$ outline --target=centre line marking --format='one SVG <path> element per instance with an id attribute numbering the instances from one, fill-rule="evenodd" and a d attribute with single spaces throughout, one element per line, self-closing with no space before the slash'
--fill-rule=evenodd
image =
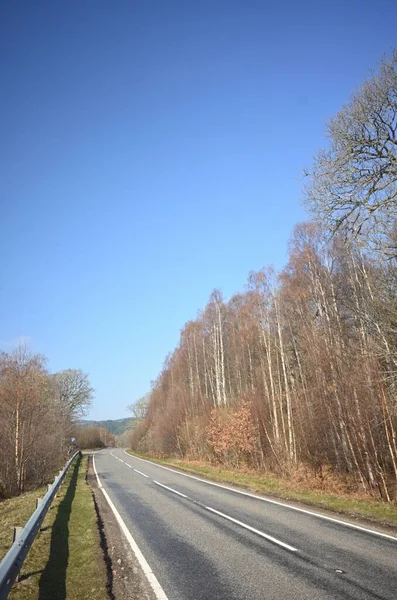
<path id="1" fill-rule="evenodd" d="M 145 477 L 145 478 L 149 478 L 147 477 L 149 476 L 140 471 L 134 468 L 133 470 L 137 473 Z"/>
<path id="2" fill-rule="evenodd" d="M 298 550 L 292 546 L 281 541 L 263 532 L 227 515 L 210 507 L 206 506 L 205 505 L 205 509 L 222 517 L 258 535 L 286 549 L 292 552 L 297 552 Z"/>
<path id="3" fill-rule="evenodd" d="M 176 490 L 165 485 L 155 480 L 152 481 L 159 486 L 168 490 L 186 499 L 188 498 L 185 494 L 181 493 Z"/>
<path id="4" fill-rule="evenodd" d="M 157 467 L 174 473 L 184 477 L 198 481 L 207 485 L 219 488 L 260 501 L 287 509 L 306 514 L 317 518 L 336 523 L 343 526 L 388 539 L 397 543 L 397 537 L 372 529 L 361 526 L 326 515 L 292 505 L 260 495 L 248 492 L 222 484 L 218 483 L 185 473 L 169 467 L 155 463 L 147 459 L 143 459 L 128 452 L 124 449 L 124 454 Z"/>
<path id="5" fill-rule="evenodd" d="M 275 544 L 283 548 L 292 552 L 298 552 L 298 549 L 280 540 L 253 527 L 230 516 L 217 510 L 203 504 L 172 488 L 161 483 L 156 480 L 150 480 L 157 485 L 181 497 L 190 501 L 204 509 L 221 517 Z M 137 473 L 147 478 L 150 477 L 117 457 L 116 458 L 131 468 Z M 174 470 L 164 467 L 167 470 L 172 471 Z M 190 475 L 194 480 L 196 478 Z M 142 459 L 145 462 L 150 462 Z M 205 480 L 200 480 L 205 483 Z M 154 466 L 160 466 L 159 464 Z M 175 471 L 173 472 L 180 473 Z"/>
<path id="6" fill-rule="evenodd" d="M 264 538 L 269 541 L 282 547 L 292 552 L 297 552 L 298 550 L 292 546 L 281 541 L 261 531 L 254 528 L 249 525 L 231 517 L 225 514 L 210 507 L 204 505 L 197 501 L 193 500 L 184 494 L 178 491 L 155 480 L 152 480 L 155 484 L 175 494 L 193 502 L 206 510 L 216 514 Z"/>

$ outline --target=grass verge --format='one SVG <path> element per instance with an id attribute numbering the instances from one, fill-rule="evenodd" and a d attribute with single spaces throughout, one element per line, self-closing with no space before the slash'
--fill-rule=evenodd
<path id="1" fill-rule="evenodd" d="M 34 491 L 23 494 L 17 497 L 11 498 L 0 502 L 0 560 L 2 559 L 12 544 L 13 540 L 13 527 L 18 526 L 22 527 L 27 521 L 36 508 L 36 498 L 42 497 L 46 492 L 46 488 L 39 488 Z"/>
<path id="2" fill-rule="evenodd" d="M 91 490 L 86 482 L 87 456 L 77 460 L 69 471 L 47 515 L 21 570 L 19 581 L 14 586 L 9 596 L 10 600 L 76 600 L 108 600 L 106 588 L 107 578 L 106 567 L 102 553 L 95 509 Z M 12 541 L 12 525 L 24 525 L 35 507 L 35 500 L 43 490 L 37 491 L 0 503 L 0 556 L 4 555 Z"/>
<path id="3" fill-rule="evenodd" d="M 175 458 L 160 458 L 139 454 L 127 449 L 131 455 L 150 460 L 156 463 L 172 467 L 188 473 L 198 475 L 213 481 L 230 484 L 253 492 L 291 501 L 297 501 L 302 502 L 309 506 L 330 510 L 339 514 L 347 515 L 351 517 L 364 519 L 375 524 L 397 528 L 397 505 L 385 503 L 365 496 L 329 493 L 325 491 L 313 490 L 303 484 L 296 486 L 293 482 L 268 474 L 259 474 L 234 471 L 204 463 L 190 462 Z"/>

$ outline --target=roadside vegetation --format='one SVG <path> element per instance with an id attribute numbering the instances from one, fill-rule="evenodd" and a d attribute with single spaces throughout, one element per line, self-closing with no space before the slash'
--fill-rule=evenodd
<path id="1" fill-rule="evenodd" d="M 76 444 L 79 449 L 100 449 L 106 447 L 115 447 L 115 436 L 112 434 L 105 428 L 93 425 L 86 426 L 76 425 L 73 429 L 73 434 Z"/>
<path id="2" fill-rule="evenodd" d="M 0 561 L 2 559 L 12 544 L 13 540 L 13 526 L 22 527 L 27 521 L 36 508 L 36 499 L 43 496 L 46 492 L 46 488 L 38 488 L 34 491 L 28 492 L 20 495 L 0 502 Z"/>
<path id="3" fill-rule="evenodd" d="M 93 390 L 85 373 L 77 369 L 69 369 L 51 374 L 46 367 L 46 358 L 39 354 L 33 353 L 29 348 L 22 344 L 11 353 L 0 352 L 0 499 L 20 494 L 43 485 L 52 480 L 57 470 L 63 466 L 70 451 L 74 422 L 84 414 L 90 406 L 93 395 Z"/>
<path id="4" fill-rule="evenodd" d="M 305 198 L 314 219 L 296 226 L 291 239 L 287 266 L 278 273 L 271 266 L 249 274 L 245 290 L 226 301 L 216 289 L 197 319 L 185 324 L 176 350 L 168 357 L 148 396 L 137 403 L 137 424 L 129 439 L 133 451 L 170 459 L 173 464 L 228 481 L 243 483 L 260 491 L 298 498 L 314 503 L 395 521 L 397 496 L 397 54 L 396 50 L 363 85 L 328 125 L 329 147 L 316 156 L 312 169 L 307 172 Z"/>
<path id="5" fill-rule="evenodd" d="M 86 481 L 87 457 L 83 457 L 72 466 L 63 483 L 47 515 L 22 568 L 19 580 L 14 586 L 10 595 L 10 600 L 52 600 L 56 599 L 73 600 L 103 600 L 108 599 L 106 566 L 100 544 L 100 539 L 95 508 L 91 490 Z M 40 494 L 38 490 L 0 502 L 0 558 L 4 555 L 12 542 L 12 526 L 24 524 L 35 508 L 35 499 Z"/>

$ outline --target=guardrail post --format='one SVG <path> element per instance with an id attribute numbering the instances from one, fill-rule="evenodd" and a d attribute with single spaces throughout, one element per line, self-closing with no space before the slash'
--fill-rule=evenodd
<path id="1" fill-rule="evenodd" d="M 64 468 L 55 479 L 53 484 L 49 486 L 44 498 L 37 498 L 36 503 L 36 509 L 23 527 L 14 527 L 13 539 L 13 543 L 6 554 L 0 562 L 0 600 L 5 600 L 10 592 L 12 586 L 18 579 L 21 567 L 25 559 L 49 508 L 68 470 L 78 454 L 77 450 L 76 452 L 67 462 Z"/>
<path id="2" fill-rule="evenodd" d="M 18 540 L 21 535 L 23 528 L 19 526 L 17 526 L 13 528 L 13 543 L 14 543 Z"/>

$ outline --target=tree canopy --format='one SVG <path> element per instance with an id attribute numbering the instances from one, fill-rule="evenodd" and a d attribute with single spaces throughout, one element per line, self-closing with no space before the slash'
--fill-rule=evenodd
<path id="1" fill-rule="evenodd" d="M 350 101 L 330 122 L 328 127 L 329 149 L 319 151 L 315 159 L 306 193 L 307 205 L 332 233 L 342 229 L 378 247 L 382 247 L 385 252 L 394 256 L 397 254 L 396 244 L 394 243 L 397 212 L 397 50 L 388 58 L 383 59 L 378 72 L 368 79 L 353 96 Z"/>

